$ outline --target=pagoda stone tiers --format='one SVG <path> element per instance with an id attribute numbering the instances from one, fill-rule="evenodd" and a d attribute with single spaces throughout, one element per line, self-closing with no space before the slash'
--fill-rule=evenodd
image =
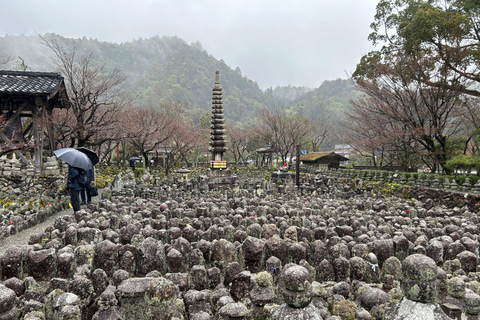
<path id="1" fill-rule="evenodd" d="M 222 88 L 219 82 L 219 72 L 217 69 L 216 73 L 215 84 L 213 88 L 212 107 L 211 134 L 211 138 L 209 151 L 211 152 L 212 158 L 210 164 L 210 169 L 227 169 L 227 163 L 223 159 L 223 153 L 227 150 L 226 145 L 225 136 L 224 121 L 224 117 L 222 97 Z"/>
<path id="2" fill-rule="evenodd" d="M 209 190 L 216 189 L 224 189 L 231 188 L 237 184 L 237 177 L 232 175 L 231 170 L 227 169 L 227 163 L 224 159 L 224 152 L 227 150 L 225 138 L 223 102 L 222 99 L 222 87 L 220 86 L 219 75 L 219 71 L 217 70 L 213 89 L 212 104 L 212 115 L 210 137 L 211 138 L 209 150 L 211 154 L 211 161 L 207 173 L 206 182 Z"/>

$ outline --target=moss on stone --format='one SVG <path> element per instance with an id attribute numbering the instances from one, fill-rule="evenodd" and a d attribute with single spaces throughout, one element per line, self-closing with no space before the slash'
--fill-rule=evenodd
<path id="1" fill-rule="evenodd" d="M 409 299 L 416 301 L 418 301 L 419 296 L 420 292 L 420 289 L 418 285 L 416 284 L 410 288 L 408 292 Z"/>
<path id="2" fill-rule="evenodd" d="M 263 271 L 256 274 L 255 279 L 256 284 L 261 287 L 267 287 L 272 286 L 273 282 L 273 278 L 271 274 L 266 271 Z"/>
<path id="3" fill-rule="evenodd" d="M 447 274 L 453 274 L 455 271 L 460 269 L 461 267 L 461 262 L 458 260 L 460 259 L 455 259 L 451 260 L 446 260 L 444 263 L 443 268 Z"/>
<path id="4" fill-rule="evenodd" d="M 325 288 L 318 282 L 314 281 L 313 280 L 311 289 L 313 297 L 318 297 L 322 298 L 325 297 L 326 293 Z"/>
<path id="5" fill-rule="evenodd" d="M 466 288 L 467 288 L 480 295 L 480 282 L 479 282 L 475 280 L 474 281 L 470 281 L 466 283 Z"/>
<path id="6" fill-rule="evenodd" d="M 83 245 L 76 247 L 75 252 L 75 254 L 76 264 L 80 266 L 84 264 L 91 265 L 93 264 L 93 260 L 95 255 L 95 250 L 93 246 L 89 245 Z"/>
<path id="7" fill-rule="evenodd" d="M 466 287 L 465 283 L 462 279 L 458 277 L 453 277 L 455 278 L 448 279 L 447 282 L 447 293 L 451 296 L 458 299 L 462 299 L 465 295 L 466 291 L 465 289 Z"/>
<path id="8" fill-rule="evenodd" d="M 402 269 L 404 277 L 412 280 L 429 281 L 434 281 L 437 277 L 438 272 L 437 267 L 433 259 L 423 255 L 419 254 L 414 254 L 409 256 L 403 261 L 402 265 Z"/>
<path id="9" fill-rule="evenodd" d="M 357 310 L 357 306 L 353 301 L 347 300 L 337 301 L 333 306 L 333 315 L 339 316 L 343 320 L 354 320 L 355 318 L 355 313 Z"/>
<path id="10" fill-rule="evenodd" d="M 403 298 L 403 293 L 400 288 L 395 288 L 391 290 L 390 289 L 389 296 L 389 303 L 393 305 L 394 304 L 401 301 L 400 300 Z"/>

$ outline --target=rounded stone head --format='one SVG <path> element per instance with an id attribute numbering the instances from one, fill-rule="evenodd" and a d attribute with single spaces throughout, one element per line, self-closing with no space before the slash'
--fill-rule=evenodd
<path id="1" fill-rule="evenodd" d="M 283 273 L 283 280 L 284 288 L 283 293 L 285 302 L 290 306 L 294 308 L 303 308 L 309 305 L 312 299 L 311 285 L 312 279 L 310 274 L 306 268 L 298 265 L 292 265 L 288 267 L 287 265 Z"/>
<path id="2" fill-rule="evenodd" d="M 413 254 L 404 259 L 402 266 L 402 271 L 405 278 L 413 280 L 430 281 L 434 281 L 437 279 L 438 269 L 436 264 L 434 260 L 429 257 L 425 255 L 419 254 Z"/>
<path id="3" fill-rule="evenodd" d="M 439 283 L 438 276 L 438 269 L 433 259 L 421 254 L 414 254 L 407 257 L 402 263 L 402 268 L 403 276 L 401 280 L 401 287 L 404 294 L 407 299 L 424 303 L 430 303 L 435 301 L 437 295 Z"/>

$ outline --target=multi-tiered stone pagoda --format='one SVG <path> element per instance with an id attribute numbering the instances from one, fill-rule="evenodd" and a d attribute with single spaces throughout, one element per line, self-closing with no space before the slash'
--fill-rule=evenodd
<path id="1" fill-rule="evenodd" d="M 209 151 L 210 151 L 212 156 L 210 164 L 210 169 L 226 169 L 228 164 L 224 161 L 223 156 L 224 152 L 227 150 L 225 138 L 224 119 L 223 105 L 222 96 L 222 88 L 219 82 L 219 70 L 216 71 L 215 83 L 213 88 L 212 107 L 211 134 L 211 138 Z"/>
<path id="2" fill-rule="evenodd" d="M 212 105 L 211 136 L 210 146 L 209 150 L 211 154 L 211 159 L 208 171 L 207 172 L 207 181 L 209 189 L 224 189 L 233 187 L 236 183 L 237 177 L 231 175 L 231 171 L 227 167 L 227 163 L 224 159 L 224 153 L 227 149 L 226 145 L 224 123 L 224 116 L 222 94 L 223 89 L 220 85 L 219 76 L 219 72 L 217 69 L 213 90 Z"/>

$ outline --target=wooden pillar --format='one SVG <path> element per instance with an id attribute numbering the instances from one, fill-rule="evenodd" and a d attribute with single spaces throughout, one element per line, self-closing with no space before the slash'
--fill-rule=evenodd
<path id="1" fill-rule="evenodd" d="M 40 98 L 36 98 L 35 105 L 32 109 L 32 115 L 33 131 L 35 146 L 34 145 L 35 172 L 42 172 L 43 156 L 43 123 L 43 102 Z"/>
<path id="2" fill-rule="evenodd" d="M 116 151 L 117 157 L 117 161 L 119 168 L 121 164 L 120 155 L 120 150 L 119 146 L 120 142 L 117 141 Z"/>
<path id="3" fill-rule="evenodd" d="M 296 148 L 296 185 L 299 189 L 300 185 L 300 145 L 297 145 Z"/>
<path id="4" fill-rule="evenodd" d="M 52 112 L 53 110 L 47 107 L 44 109 L 46 129 L 46 133 L 48 140 L 48 144 L 50 149 L 49 154 L 49 156 L 53 156 L 53 152 L 56 148 L 55 138 L 53 128 L 53 124 L 51 120 L 52 118 Z"/>

